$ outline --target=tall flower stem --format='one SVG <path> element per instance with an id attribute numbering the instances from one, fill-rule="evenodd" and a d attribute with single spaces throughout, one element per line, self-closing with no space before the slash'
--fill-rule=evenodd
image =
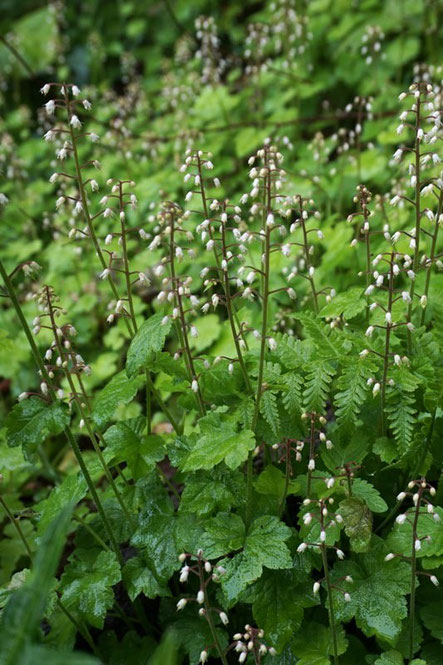
<path id="1" fill-rule="evenodd" d="M 390 342 L 392 322 L 386 322 L 385 346 L 383 360 L 383 375 L 380 389 L 381 425 L 382 436 L 386 436 L 386 422 L 385 413 L 386 389 L 387 377 L 389 366 Z M 394 285 L 393 287 L 394 275 L 393 269 L 394 263 L 394 253 L 392 253 L 390 260 L 389 278 L 388 287 L 388 300 L 387 311 L 391 312 L 392 308 Z"/>
<path id="2" fill-rule="evenodd" d="M 103 269 L 107 269 L 107 263 L 97 238 L 89 210 L 85 188 L 83 182 L 80 162 L 78 157 L 77 140 L 74 130 L 70 122 L 72 114 L 67 86 L 63 86 L 63 92 L 66 105 L 68 120 L 68 125 L 71 139 L 72 149 L 75 164 L 76 178 L 82 205 L 83 213 L 87 226 L 89 235 L 93 243 L 95 251 Z M 180 430 L 175 420 L 170 414 L 160 394 L 154 388 L 149 372 L 146 372 L 148 392 L 154 396 L 161 409 L 166 415 L 177 432 Z M 134 324 L 136 327 L 135 316 L 132 320 L 132 326 L 128 317 L 124 316 L 124 321 L 130 338 L 134 338 Z M 110 274 L 107 279 L 114 297 L 118 301 L 120 298 L 115 284 L 113 279 Z M 150 396 L 147 396 L 147 416 L 150 423 L 150 413 L 152 406 L 150 400 Z"/>
<path id="3" fill-rule="evenodd" d="M 195 368 L 187 332 L 187 325 L 185 317 L 179 279 L 176 273 L 175 264 L 175 211 L 170 209 L 170 225 L 169 258 L 171 281 L 171 285 L 177 302 L 180 321 L 177 325 L 177 331 L 180 343 L 183 349 L 189 376 L 189 380 L 192 386 L 194 381 L 197 381 L 197 390 L 195 395 L 200 416 L 204 416 L 206 412 L 199 384 L 197 380 L 197 374 Z"/>
<path id="4" fill-rule="evenodd" d="M 409 660 L 412 661 L 414 656 L 414 641 L 415 619 L 415 609 L 416 587 L 417 563 L 416 548 L 418 519 L 419 519 L 423 490 L 420 484 L 417 491 L 418 499 L 415 507 L 415 511 L 412 527 L 411 569 L 411 584 L 409 610 Z"/>
<path id="5" fill-rule="evenodd" d="M 339 661 L 338 656 L 338 649 L 336 629 L 334 608 L 333 603 L 332 587 L 330 577 L 327 556 L 327 549 L 325 543 L 321 543 L 320 547 L 322 555 L 323 568 L 324 572 L 328 598 L 328 606 L 329 620 L 332 639 L 333 653 L 334 665 L 338 665 Z"/>
<path id="6" fill-rule="evenodd" d="M 239 320 L 235 307 L 231 302 L 231 307 L 229 315 L 231 328 L 238 357 L 241 364 L 243 361 L 241 348 L 238 343 L 239 340 L 238 335 L 240 335 L 245 343 L 246 345 L 246 341 L 243 337 Z M 200 183 L 200 191 L 205 219 L 209 219 L 209 212 L 208 201 L 205 190 L 202 166 L 202 161 L 200 156 L 197 152 L 197 167 Z M 214 244 L 213 251 L 217 269 L 221 271 L 220 261 L 217 250 L 215 241 Z M 222 286 L 224 289 L 226 299 L 228 299 L 227 284 L 222 280 Z M 213 232 L 210 224 L 209 226 L 208 231 L 211 240 L 214 240 Z M 237 335 L 237 326 L 240 332 Z"/>
<path id="7" fill-rule="evenodd" d="M 425 282 L 424 295 L 426 298 L 426 303 L 429 291 L 432 267 L 435 258 L 438 236 L 440 225 L 440 215 L 442 214 L 443 200 L 443 189 L 440 193 L 437 213 L 435 218 L 434 231 L 432 235 L 431 248 L 430 250 L 429 263 L 426 270 L 426 278 Z M 426 310 L 426 304 L 425 305 L 422 310 L 420 326 L 424 325 Z"/>
<path id="8" fill-rule="evenodd" d="M 271 232 L 271 228 L 266 222 L 268 215 L 272 215 L 272 183 L 267 148 L 265 151 L 265 163 L 266 173 L 264 185 L 265 193 L 265 206 L 264 210 L 262 234 L 264 235 L 263 248 L 263 283 L 262 306 L 262 320 L 257 387 L 254 412 L 252 422 L 252 431 L 256 431 L 260 409 L 261 396 L 263 391 L 263 380 L 266 350 L 267 329 L 268 325 L 269 291 L 270 255 L 271 244 L 270 240 Z M 253 452 L 250 452 L 247 463 L 247 492 L 246 515 L 246 523 L 249 524 L 252 518 L 253 498 Z"/>
<path id="9" fill-rule="evenodd" d="M 70 446 L 71 446 L 92 497 L 103 523 L 105 530 L 120 563 L 123 563 L 123 558 L 116 540 L 110 523 L 107 517 L 83 458 L 81 451 L 70 427 L 66 425 L 64 432 Z M 5 285 L 30 346 L 33 357 L 42 377 L 47 384 L 49 397 L 54 403 L 56 400 L 56 396 L 51 386 L 51 380 L 41 357 L 30 329 L 23 314 L 22 310 L 11 281 L 1 261 L 0 262 L 0 273 L 4 281 Z"/>
<path id="10" fill-rule="evenodd" d="M 419 131 L 421 127 L 421 94 L 416 98 L 415 125 L 415 144 L 414 148 L 415 158 L 415 197 L 414 201 L 415 209 L 415 246 L 413 260 L 413 270 L 416 276 L 419 265 L 420 240 L 421 220 L 421 175 L 420 152 L 420 143 L 421 141 Z M 407 314 L 407 322 L 411 321 L 412 312 L 415 289 L 415 279 L 411 279 L 410 296 L 410 301 Z M 408 328 L 407 332 L 408 354 L 412 352 L 412 335 Z"/>
<path id="11" fill-rule="evenodd" d="M 237 333 L 235 326 L 234 316 L 228 271 L 220 269 L 223 275 L 223 279 L 227 311 L 232 335 L 234 342 L 238 359 L 246 386 L 249 393 L 253 392 L 244 360 L 240 344 L 239 336 Z M 222 247 L 223 257 L 227 263 L 228 259 L 226 249 L 226 231 L 224 223 L 222 221 L 221 226 Z"/>
<path id="12" fill-rule="evenodd" d="M 75 386 L 70 372 L 68 368 L 64 366 L 63 371 L 80 415 L 84 421 L 87 432 L 94 449 L 98 457 L 107 479 L 114 494 L 128 521 L 134 529 L 136 525 L 132 516 L 128 510 L 121 494 L 117 487 L 98 443 L 94 432 L 90 424 L 89 418 L 84 409 Z M 49 287 L 45 287 L 45 292 L 51 325 L 54 335 L 54 339 L 60 358 L 64 359 L 65 353 L 60 340 L 60 336 L 57 333 L 57 325 L 55 319 L 55 314 L 52 301 L 52 295 Z"/>
<path id="13" fill-rule="evenodd" d="M 310 274 L 311 263 L 310 259 L 309 248 L 308 235 L 305 222 L 303 206 L 303 200 L 301 196 L 298 196 L 297 198 L 299 202 L 300 214 L 300 224 L 302 229 L 303 237 L 303 244 L 305 255 L 306 267 L 308 271 L 308 275 L 307 277 L 310 284 L 314 305 L 314 309 L 317 314 L 319 310 L 318 301 L 318 296 L 315 288 L 314 277 Z"/>
<path id="14" fill-rule="evenodd" d="M 71 103 L 67 86 L 63 85 L 63 91 L 68 119 L 68 125 L 71 141 L 73 155 L 75 164 L 76 180 L 81 200 L 83 213 L 87 226 L 89 235 L 93 243 L 95 251 L 98 257 L 103 269 L 107 269 L 107 263 L 97 238 L 90 213 L 82 175 L 82 171 L 79 159 L 77 145 L 77 138 L 75 134 L 74 129 L 71 123 L 72 114 Z M 108 275 L 108 282 L 116 300 L 120 299 L 116 286 L 111 276 L 112 275 Z M 135 335 L 128 318 L 124 317 L 126 327 L 131 338 Z"/>
<path id="15" fill-rule="evenodd" d="M 205 580 L 203 564 L 199 556 L 198 563 L 198 574 L 200 581 L 200 587 L 203 591 L 204 595 L 204 599 L 205 617 L 208 623 L 212 637 L 214 641 L 214 645 L 223 664 L 224 665 L 228 665 L 226 655 L 220 644 L 212 616 L 210 604 L 207 591 L 207 583 Z"/>

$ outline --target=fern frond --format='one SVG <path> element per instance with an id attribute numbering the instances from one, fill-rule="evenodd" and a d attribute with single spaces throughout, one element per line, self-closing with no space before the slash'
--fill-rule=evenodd
<path id="1" fill-rule="evenodd" d="M 272 431 L 275 435 L 278 435 L 280 428 L 280 418 L 278 410 L 277 402 L 277 398 L 275 394 L 268 390 L 262 394 L 260 402 L 260 411 L 262 415 L 270 427 Z"/>
<path id="2" fill-rule="evenodd" d="M 302 401 L 302 377 L 298 374 L 294 372 L 290 372 L 282 377 L 286 389 L 283 393 L 282 401 L 286 409 L 291 416 L 300 415 L 303 406 Z"/>
<path id="3" fill-rule="evenodd" d="M 415 399 L 411 394 L 394 389 L 389 396 L 388 402 L 385 408 L 386 413 L 400 453 L 403 454 L 407 451 L 411 443 L 416 422 L 415 415 L 416 411 L 415 406 Z"/>
<path id="4" fill-rule="evenodd" d="M 358 417 L 360 410 L 366 399 L 368 392 L 368 388 L 366 380 L 368 370 L 367 365 L 359 359 L 352 359 L 345 367 L 337 382 L 337 386 L 340 390 L 335 395 L 334 402 L 335 412 L 338 424 L 346 430 L 351 430 L 355 426 L 355 422 Z"/>
<path id="5" fill-rule="evenodd" d="M 319 360 L 311 363 L 309 370 L 306 376 L 305 386 L 303 394 L 304 405 L 306 410 L 318 413 L 322 413 L 325 409 L 325 405 L 329 395 L 330 384 L 335 373 L 335 369 L 327 361 Z"/>

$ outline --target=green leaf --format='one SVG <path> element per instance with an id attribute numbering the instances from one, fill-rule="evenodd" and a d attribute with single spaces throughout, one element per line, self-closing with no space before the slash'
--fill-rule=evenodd
<path id="1" fill-rule="evenodd" d="M 337 562 L 334 567 L 332 576 L 333 581 L 349 575 L 353 578 L 353 583 L 345 583 L 351 597 L 350 603 L 345 601 L 342 592 L 333 591 L 334 605 L 338 621 L 350 621 L 354 616 L 358 626 L 368 638 L 374 636 L 384 640 L 389 644 L 395 644 L 397 638 L 401 631 L 403 619 L 407 616 L 407 604 L 404 595 L 410 591 L 410 567 L 408 563 L 395 559 L 386 563 L 384 559 L 388 551 L 382 541 L 373 536 L 370 549 L 367 553 L 358 555 L 355 559 Z"/>
<path id="2" fill-rule="evenodd" d="M 286 409 L 291 416 L 296 416 L 301 414 L 302 408 L 302 396 L 301 392 L 302 386 L 302 379 L 300 375 L 293 372 L 285 374 L 282 378 L 286 389 L 283 394 L 283 403 Z"/>
<path id="3" fill-rule="evenodd" d="M 232 507 L 241 505 L 245 491 L 245 483 L 244 476 L 238 471 L 231 471 L 220 465 L 208 473 L 201 471 L 188 476 L 186 484 L 182 493 L 178 512 L 189 513 L 200 516 L 209 514 L 216 511 L 227 511 Z"/>
<path id="4" fill-rule="evenodd" d="M 265 631 L 266 639 L 279 651 L 283 649 L 290 639 L 292 635 L 298 631 L 303 619 L 303 599 L 295 591 L 295 586 L 293 574 L 285 571 L 267 571 L 257 583 L 255 590 L 255 597 L 252 609 L 257 625 Z"/>
<path id="5" fill-rule="evenodd" d="M 145 476 L 155 465 L 165 457 L 164 439 L 157 435 L 145 435 L 146 420 L 143 416 L 117 423 L 108 429 L 104 435 L 106 444 L 105 457 L 107 461 L 111 461 L 115 464 L 126 463 L 134 480 Z"/>
<path id="6" fill-rule="evenodd" d="M 201 433 L 198 437 L 196 443 L 182 465 L 183 471 L 191 471 L 201 469 L 210 469 L 223 460 L 229 468 L 235 469 L 247 458 L 249 451 L 255 447 L 255 438 L 253 432 L 247 429 L 238 432 L 237 422 L 235 418 L 214 412 L 200 419 L 199 424 Z"/>
<path id="7" fill-rule="evenodd" d="M 148 560 L 152 569 L 160 580 L 167 580 L 180 565 L 178 559 L 180 552 L 178 548 L 176 531 L 177 527 L 173 503 L 157 477 L 148 478 L 138 482 L 138 486 L 141 490 L 142 495 L 140 499 L 142 509 L 139 515 L 139 524 L 136 531 L 131 539 L 131 544 L 143 550 L 143 554 Z"/>
<path id="8" fill-rule="evenodd" d="M 154 598 L 158 596 L 171 596 L 169 589 L 161 584 L 158 580 L 155 574 L 150 567 L 149 561 L 145 560 L 141 557 L 133 557 L 127 561 L 122 571 L 122 578 L 131 600 L 133 601 L 142 593 L 148 598 Z"/>
<path id="9" fill-rule="evenodd" d="M 380 495 L 377 489 L 367 481 L 357 477 L 353 482 L 352 487 L 352 491 L 353 495 L 363 500 L 371 511 L 377 513 L 383 513 L 388 509 L 388 505 Z"/>
<path id="10" fill-rule="evenodd" d="M 68 609 L 72 609 L 77 612 L 94 627 L 102 629 L 107 612 L 112 606 L 114 602 L 114 593 L 112 586 L 118 583 L 121 579 L 120 567 L 114 552 L 108 551 L 101 551 L 92 564 L 88 561 L 78 560 L 68 565 L 62 575 L 61 584 L 63 592 L 62 600 Z"/>
<path id="11" fill-rule="evenodd" d="M 278 468 L 272 465 L 268 465 L 257 477 L 254 483 L 255 490 L 260 494 L 266 494 L 281 499 L 285 490 L 285 474 Z M 287 494 L 295 494 L 300 492 L 300 483 L 296 480 L 290 480 L 287 490 Z"/>
<path id="12" fill-rule="evenodd" d="M 144 322 L 132 340 L 128 350 L 126 362 L 126 372 L 129 377 L 133 376 L 143 368 L 147 368 L 155 353 L 161 351 L 163 347 L 171 326 L 171 319 L 162 325 L 163 313 L 156 313 Z"/>
<path id="13" fill-rule="evenodd" d="M 278 435 L 280 428 L 280 419 L 277 404 L 277 398 L 275 394 L 268 390 L 262 394 L 260 402 L 260 412 L 270 427 L 272 431 L 275 435 Z"/>
<path id="14" fill-rule="evenodd" d="M 420 609 L 420 616 L 425 626 L 430 632 L 433 637 L 443 643 L 443 601 L 436 602 L 428 603 Z"/>
<path id="15" fill-rule="evenodd" d="M 191 616 L 182 616 L 179 620 L 174 623 L 173 629 L 174 641 L 179 644 L 186 653 L 189 654 L 189 661 L 190 665 L 197 665 L 200 660 L 200 655 L 201 651 L 213 643 L 214 639 L 207 621 L 201 621 L 199 617 Z M 226 648 L 228 642 L 226 632 L 220 628 L 216 627 L 217 638 L 222 648 Z M 169 665 L 167 660 L 159 660 L 157 665 Z M 211 653 L 216 657 L 216 651 L 212 648 Z"/>
<path id="16" fill-rule="evenodd" d="M 415 552 L 417 557 L 423 557 L 440 556 L 443 552 L 443 508 L 437 507 L 434 512 L 440 517 L 440 521 L 436 522 L 431 514 L 420 514 L 417 523 L 417 536 L 421 539 L 421 549 Z M 405 556 L 411 556 L 412 546 L 412 525 L 408 519 L 403 525 L 396 523 L 386 542 L 387 546 L 391 552 L 401 554 Z M 409 510 L 405 512 L 411 520 L 414 514 L 414 510 Z M 430 540 L 425 539 L 426 536 L 430 536 Z"/>
<path id="17" fill-rule="evenodd" d="M 101 429 L 111 420 L 118 406 L 122 404 L 128 404 L 135 396 L 137 392 L 144 382 L 144 376 L 139 376 L 129 379 L 123 370 L 114 376 L 111 380 L 98 394 L 94 401 L 92 417 L 95 424 Z"/>
<path id="18" fill-rule="evenodd" d="M 298 313 L 293 316 L 302 323 L 305 335 L 313 342 L 320 356 L 324 358 L 336 358 L 340 353 L 333 343 L 334 339 L 334 335 L 329 326 L 325 326 L 323 322 L 319 322 L 313 314 L 307 313 Z"/>
<path id="19" fill-rule="evenodd" d="M 65 506 L 71 503 L 75 505 L 84 498 L 87 492 L 87 486 L 82 474 L 73 474 L 65 478 L 61 484 L 53 488 L 47 498 L 35 505 L 35 511 L 40 514 L 37 526 L 38 533 L 41 535 L 52 521 L 61 511 Z"/>
<path id="20" fill-rule="evenodd" d="M 291 645 L 292 651 L 298 657 L 297 665 L 330 665 L 331 661 L 330 657 L 333 653 L 332 633 L 328 627 L 312 622 L 306 625 L 302 625 L 301 629 L 296 635 Z M 347 643 L 343 630 L 336 626 L 338 656 L 346 651 Z"/>
<path id="21" fill-rule="evenodd" d="M 385 410 L 400 453 L 406 452 L 412 440 L 414 425 L 416 421 L 415 417 L 416 409 L 414 408 L 415 400 L 408 394 L 394 388 L 392 392 L 389 396 Z"/>
<path id="22" fill-rule="evenodd" d="M 371 539 L 372 531 L 372 514 L 364 502 L 360 499 L 356 497 L 350 497 L 339 503 L 339 509 L 343 519 L 345 532 L 350 540 L 351 549 L 356 552 L 362 552 L 367 551 Z"/>
<path id="23" fill-rule="evenodd" d="M 40 623 L 43 618 L 49 595 L 52 590 L 57 566 L 63 549 L 72 511 L 72 505 L 65 507 L 51 523 L 45 532 L 34 560 L 32 571 L 27 582 L 22 586 L 11 596 L 1 617 L 0 628 L 0 641 L 1 645 L 0 660 L 0 665 L 31 665 L 32 661 L 25 658 L 23 651 L 29 646 L 37 634 Z"/>
<path id="24" fill-rule="evenodd" d="M 391 650 L 381 655 L 381 657 L 376 660 L 374 665 L 403 665 L 403 658 L 402 654 L 398 651 L 394 650 Z"/>
<path id="25" fill-rule="evenodd" d="M 348 289 L 346 292 L 337 295 L 328 303 L 324 306 L 320 312 L 320 317 L 337 317 L 343 315 L 346 319 L 350 319 L 356 316 L 360 313 L 364 311 L 367 305 L 366 301 L 363 296 L 363 290 L 358 287 Z"/>
<path id="26" fill-rule="evenodd" d="M 243 521 L 240 516 L 230 513 L 220 513 L 215 517 L 208 520 L 205 524 L 205 533 L 203 537 L 201 546 L 207 558 L 216 558 L 242 548 L 245 540 L 246 531 Z"/>
<path id="27" fill-rule="evenodd" d="M 304 404 L 306 411 L 320 413 L 324 412 L 327 399 L 329 395 L 329 388 L 335 373 L 334 368 L 326 361 L 317 360 L 310 363 L 305 382 L 305 386 L 303 396 Z"/>
<path id="28" fill-rule="evenodd" d="M 283 569 L 292 567 L 292 561 L 289 550 L 285 543 L 291 534 L 291 530 L 275 516 L 265 515 L 254 520 L 247 533 L 243 551 L 224 563 L 228 573 L 222 577 L 222 586 L 228 601 L 232 601 L 252 582 L 260 577 L 264 566 L 271 569 Z"/>
<path id="29" fill-rule="evenodd" d="M 36 397 L 31 397 L 14 406 L 4 422 L 7 429 L 7 444 L 12 447 L 21 445 L 24 450 L 25 456 L 29 457 L 49 436 L 59 434 L 69 423 L 70 417 L 67 405 L 61 402 L 56 402 L 49 404 Z"/>
<path id="30" fill-rule="evenodd" d="M 355 425 L 356 420 L 368 394 L 367 377 L 368 368 L 361 359 L 350 361 L 346 361 L 343 371 L 337 382 L 339 390 L 335 395 L 334 402 L 338 424 L 346 430 L 351 430 Z"/>

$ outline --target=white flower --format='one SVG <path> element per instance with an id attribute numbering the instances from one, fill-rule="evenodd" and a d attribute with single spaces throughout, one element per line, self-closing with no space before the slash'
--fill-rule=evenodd
<path id="1" fill-rule="evenodd" d="M 439 581 L 436 576 L 432 575 L 431 574 L 430 579 L 431 583 L 436 586 L 438 587 L 439 585 Z"/>
<path id="2" fill-rule="evenodd" d="M 271 213 L 270 213 L 267 215 L 266 224 L 268 227 L 273 227 L 275 222 L 274 217 L 275 216 Z"/>
<path id="3" fill-rule="evenodd" d="M 415 541 L 414 546 L 415 551 L 417 551 L 421 550 L 421 540 L 417 538 Z"/>
<path id="4" fill-rule="evenodd" d="M 350 594 L 346 592 L 344 595 L 344 599 L 347 603 L 351 602 L 351 598 Z"/>
<path id="5" fill-rule="evenodd" d="M 89 133 L 89 137 L 92 142 L 95 143 L 99 141 L 100 139 L 99 135 L 98 135 L 95 133 Z"/>
<path id="6" fill-rule="evenodd" d="M 337 549 L 336 552 L 337 557 L 341 560 L 343 560 L 345 557 L 345 555 L 343 551 L 339 549 Z"/>
<path id="7" fill-rule="evenodd" d="M 189 566 L 184 566 L 181 570 L 180 579 L 178 580 L 182 583 L 186 582 L 188 580 L 190 568 Z"/>
<path id="8" fill-rule="evenodd" d="M 208 652 L 205 650 L 204 650 L 200 653 L 199 662 L 203 664 L 207 661 L 208 657 Z"/>
<path id="9" fill-rule="evenodd" d="M 400 525 L 404 524 L 407 518 L 407 515 L 405 514 L 401 514 L 396 517 L 396 523 Z"/>
<path id="10" fill-rule="evenodd" d="M 326 540 L 326 534 L 325 530 L 322 530 L 320 533 L 320 540 L 321 542 L 325 542 Z"/>
<path id="11" fill-rule="evenodd" d="M 176 606 L 177 608 L 177 610 L 183 610 L 185 607 L 187 603 L 187 599 L 183 598 L 179 600 Z"/>
<path id="12" fill-rule="evenodd" d="M 315 462 L 314 458 L 311 458 L 309 461 L 308 465 L 308 469 L 311 471 L 315 470 Z"/>
<path id="13" fill-rule="evenodd" d="M 28 397 L 28 393 L 27 392 L 23 392 L 19 394 L 18 398 L 17 398 L 19 402 L 23 401 L 24 400 Z"/>
<path id="14" fill-rule="evenodd" d="M 315 582 L 313 586 L 313 593 L 316 594 L 319 592 L 320 588 L 320 584 L 319 582 Z"/>
<path id="15" fill-rule="evenodd" d="M 80 129 L 82 126 L 82 124 L 77 115 L 73 114 L 70 120 L 70 124 L 76 129 Z"/>
<path id="16" fill-rule="evenodd" d="M 196 379 L 194 379 L 191 384 L 191 388 L 194 393 L 197 393 L 198 391 L 198 383 Z"/>
<path id="17" fill-rule="evenodd" d="M 100 277 L 101 279 L 105 279 L 109 276 L 111 272 L 109 268 L 107 268 L 103 270 L 101 274 L 100 272 Z"/>
<path id="18" fill-rule="evenodd" d="M 40 89 L 40 93 L 45 96 L 49 93 L 50 89 L 50 84 L 46 84 Z"/>
<path id="19" fill-rule="evenodd" d="M 73 85 L 71 89 L 72 95 L 76 97 L 80 94 L 80 90 L 78 86 L 74 85 Z"/>
<path id="20" fill-rule="evenodd" d="M 45 109 L 47 114 L 49 115 L 53 115 L 55 111 L 55 101 L 53 100 L 49 100 L 45 105 Z"/>
<path id="21" fill-rule="evenodd" d="M 197 596 L 197 600 L 198 604 L 203 604 L 205 596 L 204 595 L 204 591 L 200 589 L 198 592 Z"/>
<path id="22" fill-rule="evenodd" d="M 85 98 L 82 102 L 84 109 L 89 111 L 92 107 L 92 104 L 86 99 Z"/>
<path id="23" fill-rule="evenodd" d="M 395 554 L 391 553 L 390 553 L 386 555 L 384 559 L 386 563 L 387 562 L 393 560 L 395 558 Z"/>
<path id="24" fill-rule="evenodd" d="M 277 347 L 277 343 L 275 339 L 271 337 L 268 340 L 268 344 L 271 351 L 275 351 Z"/>
<path id="25" fill-rule="evenodd" d="M 220 612 L 220 618 L 223 624 L 226 625 L 230 622 L 229 621 L 227 614 L 224 612 Z"/>
<path id="26" fill-rule="evenodd" d="M 373 332 L 374 332 L 374 328 L 373 326 L 369 326 L 364 334 L 368 337 L 372 336 Z"/>
<path id="27" fill-rule="evenodd" d="M 307 548 L 307 544 L 303 542 L 303 543 L 300 544 L 297 549 L 297 553 L 303 553 Z"/>

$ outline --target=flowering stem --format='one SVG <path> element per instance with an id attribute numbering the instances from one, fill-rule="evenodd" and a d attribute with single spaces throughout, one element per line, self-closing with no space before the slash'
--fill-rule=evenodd
<path id="1" fill-rule="evenodd" d="M 240 327 L 240 325 L 235 307 L 233 307 L 231 302 L 228 303 L 230 296 L 229 280 L 221 282 L 224 289 L 228 309 L 228 313 L 233 337 L 239 361 L 243 369 L 244 363 L 238 337 L 236 330 L 236 326 Z M 200 156 L 197 152 L 197 166 L 200 183 L 200 191 L 205 219 L 209 219 L 209 211 L 206 194 L 204 186 L 204 182 L 202 170 L 202 161 Z M 215 243 L 214 242 L 213 251 L 217 268 L 220 272 L 221 269 L 220 262 Z M 222 221 L 221 225 L 222 231 L 222 245 L 224 258 L 226 258 L 225 254 L 226 246 L 224 225 Z M 208 232 L 211 240 L 214 240 L 211 225 L 208 225 Z M 244 376 L 248 386 L 249 379 L 246 371 Z M 241 330 L 240 330 L 240 335 L 245 343 Z M 248 389 L 252 392 L 250 383 Z"/>
<path id="2" fill-rule="evenodd" d="M 188 337 L 187 332 L 187 327 L 180 290 L 179 278 L 177 277 L 175 269 L 175 248 L 174 244 L 175 228 L 174 222 L 175 218 L 174 210 L 170 213 L 170 259 L 171 285 L 176 298 L 179 312 L 180 322 L 181 325 L 176 325 L 180 343 L 184 351 L 189 375 L 189 380 L 192 386 L 194 381 L 197 381 L 197 390 L 195 395 L 200 416 L 204 416 L 206 411 L 204 405 L 202 396 L 195 369 Z"/>
<path id="3" fill-rule="evenodd" d="M 106 477 L 116 498 L 131 526 L 135 529 L 135 524 L 132 516 L 129 512 L 117 487 L 98 443 L 95 435 L 91 427 L 88 416 L 85 412 L 72 378 L 71 374 L 68 368 L 64 366 L 63 370 L 65 377 L 70 387 L 71 392 L 81 417 L 84 421 L 90 440 L 102 466 Z M 57 330 L 53 306 L 49 287 L 45 287 L 47 301 L 51 325 L 54 335 L 54 339 L 60 358 L 63 359 L 64 355 L 64 351 Z"/>
<path id="4" fill-rule="evenodd" d="M 420 231 L 421 225 L 421 212 L 420 208 L 421 200 L 421 176 L 420 153 L 420 142 L 419 131 L 421 124 L 421 97 L 419 96 L 416 102 L 416 119 L 415 132 L 416 136 L 415 143 L 415 190 L 415 244 L 413 262 L 413 270 L 416 276 L 419 265 Z M 411 321 L 414 294 L 415 290 L 415 278 L 411 280 L 411 285 L 409 294 L 410 298 L 407 315 L 407 322 Z M 407 332 L 408 348 L 408 353 L 411 353 L 412 347 L 412 333 L 408 328 Z"/>
<path id="5" fill-rule="evenodd" d="M 267 172 L 265 185 L 266 199 L 266 209 L 263 222 L 264 244 L 263 288 L 262 307 L 262 319 L 261 338 L 257 387 L 254 413 L 252 423 L 252 431 L 256 431 L 260 408 L 261 397 L 263 390 L 263 383 L 264 367 L 266 351 L 266 343 L 268 319 L 269 283 L 270 261 L 270 237 L 271 229 L 266 223 L 267 216 L 272 213 L 271 180 L 271 176 L 268 164 L 266 159 Z M 252 516 L 253 490 L 252 486 L 253 476 L 253 450 L 249 454 L 247 465 L 247 492 L 246 515 L 246 523 L 249 524 Z M 266 150 L 266 158 L 268 154 Z"/>
<path id="6" fill-rule="evenodd" d="M 391 322 L 387 320 L 386 325 L 385 347 L 383 359 L 383 375 L 381 385 L 380 397 L 381 415 L 381 428 L 382 436 L 386 436 L 385 402 L 387 377 L 389 365 L 389 354 L 391 330 Z M 394 259 L 394 254 L 392 252 L 390 262 L 389 280 L 388 289 L 388 302 L 387 311 L 391 313 L 393 298 L 393 287 L 394 275 L 393 271 Z"/>
<path id="7" fill-rule="evenodd" d="M 123 564 L 123 559 L 118 545 L 113 533 L 111 525 L 107 517 L 97 493 L 90 475 L 85 463 L 80 449 L 75 439 L 69 426 L 66 426 L 64 430 L 65 435 L 73 451 L 97 508 L 103 523 L 104 527 L 119 561 Z M 52 401 L 56 402 L 56 396 L 51 386 L 51 381 L 26 320 L 24 316 L 19 302 L 16 296 L 14 288 L 4 267 L 0 260 L 0 273 L 4 281 L 5 285 L 23 329 L 30 345 L 34 359 L 42 377 L 48 385 L 48 393 Z"/>
<path id="8" fill-rule="evenodd" d="M 94 229 L 89 211 L 86 194 L 83 182 L 80 163 L 78 155 L 76 138 L 73 127 L 71 124 L 71 119 L 72 115 L 68 90 L 67 86 L 63 85 L 63 89 L 68 117 L 68 127 L 70 134 L 75 167 L 77 184 L 81 198 L 83 214 L 87 225 L 89 234 L 93 243 L 95 251 L 104 270 L 108 268 L 105 258 L 101 249 Z M 108 281 L 114 296 L 117 301 L 120 299 L 112 277 L 108 275 Z M 129 321 L 127 317 L 123 317 L 130 337 L 133 338 L 134 334 Z"/>
<path id="9" fill-rule="evenodd" d="M 309 463 L 311 460 L 315 460 L 315 415 L 311 413 L 310 436 Z M 312 481 L 312 469 L 308 467 L 307 484 L 307 498 L 310 498 Z"/>
<path id="10" fill-rule="evenodd" d="M 234 315 L 231 298 L 229 277 L 227 269 L 222 271 L 223 275 L 224 287 L 228 317 L 234 342 L 236 349 L 237 355 L 247 389 L 251 394 L 253 391 L 244 361 L 239 339 L 235 328 Z M 227 261 L 226 248 L 226 233 L 224 224 L 222 221 L 221 225 L 223 258 Z"/>
<path id="11" fill-rule="evenodd" d="M 68 124 L 70 133 L 74 159 L 75 163 L 76 177 L 82 203 L 83 212 L 90 236 L 95 250 L 103 269 L 107 269 L 107 264 L 104 256 L 97 239 L 89 211 L 86 194 L 84 188 L 77 149 L 76 138 L 72 127 L 70 121 L 72 115 L 70 107 L 70 102 L 66 86 L 63 87 L 68 116 Z M 147 417 L 150 424 L 150 415 L 151 405 L 149 393 L 155 394 L 155 398 L 158 404 L 170 421 L 176 431 L 179 432 L 176 422 L 171 416 L 169 411 L 159 393 L 154 390 L 152 380 L 148 372 L 146 372 L 148 390 L 147 401 Z M 110 274 L 107 279 L 114 297 L 118 301 L 120 298 L 114 282 Z M 135 336 L 128 318 L 123 316 L 131 340 Z M 132 321 L 133 325 L 136 326 L 135 317 Z"/>
<path id="12" fill-rule="evenodd" d="M 418 490 L 418 499 L 416 505 L 414 518 L 412 528 L 412 541 L 411 564 L 411 586 L 409 612 L 409 655 L 410 663 L 413 659 L 414 655 L 414 640 L 415 618 L 415 607 L 416 585 L 417 563 L 416 550 L 417 532 L 417 528 L 421 505 L 423 490 L 420 483 Z"/>
<path id="13" fill-rule="evenodd" d="M 204 595 L 204 599 L 205 617 L 208 623 L 214 642 L 215 647 L 219 655 L 223 665 L 228 665 L 225 653 L 220 644 L 212 617 L 210 604 L 207 592 L 207 586 L 205 582 L 202 562 L 199 556 L 198 563 L 199 576 L 200 582 L 200 586 L 203 591 Z"/>
<path id="14" fill-rule="evenodd" d="M 437 214 L 435 218 L 435 223 L 434 232 L 432 238 L 430 254 L 429 260 L 429 264 L 427 268 L 425 286 L 424 291 L 424 295 L 426 298 L 426 304 L 429 290 L 432 267 L 435 256 L 436 251 L 437 241 L 440 224 L 439 225 L 440 216 L 442 212 L 443 202 L 443 190 L 441 190 L 439 198 L 439 202 L 438 207 Z M 427 304 L 424 305 L 422 312 L 420 325 L 423 326 L 425 318 Z"/>
<path id="15" fill-rule="evenodd" d="M 300 222 L 303 234 L 303 244 L 305 253 L 306 267 L 308 271 L 308 279 L 310 283 L 314 304 L 314 309 L 317 314 L 319 310 L 317 293 L 315 287 L 313 276 L 309 274 L 309 272 L 311 265 L 309 253 L 309 247 L 308 236 L 305 223 L 305 220 L 303 216 L 303 201 L 301 196 L 298 196 L 299 203 L 300 209 Z"/>
<path id="16" fill-rule="evenodd" d="M 332 637 L 334 665 L 338 665 L 339 662 L 338 657 L 338 651 L 335 618 L 333 603 L 332 587 L 331 584 L 327 556 L 327 551 L 326 544 L 322 543 L 320 546 L 322 557 L 323 567 L 328 597 L 328 607 L 330 628 Z"/>

